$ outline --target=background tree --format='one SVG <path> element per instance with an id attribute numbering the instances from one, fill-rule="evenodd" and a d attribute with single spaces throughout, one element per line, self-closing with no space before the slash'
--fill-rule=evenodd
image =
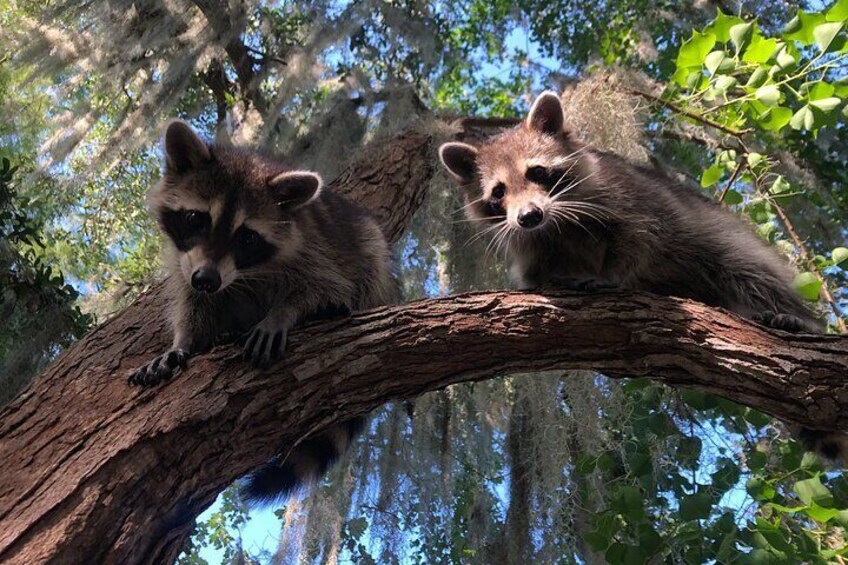
<path id="1" fill-rule="evenodd" d="M 18 164 L 14 205 L 36 229 L 42 245 L 15 244 L 69 277 L 83 310 L 104 320 L 149 286 L 158 274 L 158 238 L 142 207 L 144 193 L 158 173 L 158 127 L 167 116 L 180 115 L 211 137 L 266 146 L 332 178 L 367 141 L 414 127 L 438 137 L 450 135 L 437 117 L 518 117 L 540 87 L 561 87 L 570 125 L 600 147 L 677 173 L 742 214 L 804 271 L 798 286 L 812 299 L 819 299 L 834 332 L 844 329 L 846 192 L 844 102 L 846 4 L 799 6 L 778 2 L 492 2 L 323 2 L 113 1 L 102 3 L 0 2 L 0 36 L 10 55 L 0 65 L 0 152 Z M 595 562 L 782 560 L 839 561 L 848 495 L 843 476 L 823 472 L 770 417 L 717 398 L 636 381 L 620 383 L 595 374 L 553 375 L 531 380 L 508 376 L 433 393 L 417 400 L 411 419 L 400 405 L 376 412 L 366 436 L 331 477 L 310 496 L 279 510 L 279 547 L 257 547 L 243 541 L 257 522 L 267 529 L 268 515 L 250 516 L 230 494 L 208 514 L 182 559 L 193 563 L 213 555 L 235 560 L 246 553 L 265 561 L 489 562 L 506 554 L 514 561 Z M 462 217 L 460 200 L 445 177 L 428 176 L 427 200 L 398 246 L 407 299 L 506 286 L 502 270 Z M 24 372 L 5 369 L 27 329 L 3 328 L 4 384 L 14 375 L 31 374 L 75 333 L 51 315 L 47 341 L 38 346 L 38 361 Z M 75 298 L 66 288 L 63 309 Z"/>

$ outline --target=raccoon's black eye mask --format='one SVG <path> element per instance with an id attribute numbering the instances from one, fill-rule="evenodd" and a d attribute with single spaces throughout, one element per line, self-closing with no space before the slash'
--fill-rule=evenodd
<path id="1" fill-rule="evenodd" d="M 234 235 L 233 256 L 236 268 L 239 270 L 257 266 L 269 260 L 274 254 L 276 250 L 275 246 L 270 243 L 257 232 L 243 225 L 236 230 Z"/>
<path id="2" fill-rule="evenodd" d="M 195 246 L 209 229 L 211 225 L 211 216 L 206 212 L 195 210 L 165 210 L 160 217 L 163 230 L 169 236 L 180 251 L 186 251 Z"/>
<path id="3" fill-rule="evenodd" d="M 533 166 L 528 168 L 525 174 L 525 178 L 529 181 L 546 187 L 550 190 L 556 186 L 556 190 L 554 194 L 558 193 L 572 185 L 575 180 L 569 173 L 568 169 L 555 169 L 542 166 Z"/>
<path id="4" fill-rule="evenodd" d="M 505 184 L 501 182 L 495 185 L 491 190 L 489 198 L 482 203 L 483 215 L 490 220 L 498 220 L 506 217 L 506 212 L 503 204 L 503 200 L 506 190 Z"/>

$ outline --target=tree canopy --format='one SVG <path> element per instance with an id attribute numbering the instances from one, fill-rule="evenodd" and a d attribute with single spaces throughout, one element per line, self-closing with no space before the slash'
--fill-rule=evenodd
<path id="1" fill-rule="evenodd" d="M 264 147 L 332 179 L 374 142 L 412 131 L 436 143 L 462 130 L 473 140 L 475 119 L 490 125 L 514 123 L 541 88 L 559 90 L 570 126 L 590 143 L 639 163 L 660 167 L 749 220 L 753 228 L 798 267 L 797 286 L 835 333 L 845 333 L 848 302 L 848 132 L 848 3 L 618 1 L 304 2 L 185 0 L 53 2 L 0 1 L 0 177 L 0 298 L 7 323 L 0 330 L 1 406 L 67 345 L 135 300 L 160 278 L 160 238 L 144 207 L 144 195 L 160 172 L 160 127 L 169 116 L 186 119 L 209 139 Z M 531 378 L 493 368 L 490 380 L 456 385 L 374 411 L 364 436 L 316 490 L 268 512 L 249 511 L 230 488 L 197 523 L 180 563 L 226 562 L 547 563 L 796 563 L 841 563 L 847 553 L 848 483 L 844 475 L 804 452 L 782 423 L 754 409 L 695 390 L 662 386 L 647 379 L 611 380 L 599 373 L 551 371 Z M 442 172 L 419 170 L 427 197 L 396 245 L 406 300 L 507 287 L 503 263 L 462 217 L 460 196 Z"/>

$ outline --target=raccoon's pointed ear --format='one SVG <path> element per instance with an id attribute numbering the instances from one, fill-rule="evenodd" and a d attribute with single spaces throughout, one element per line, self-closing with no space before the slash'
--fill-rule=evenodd
<path id="1" fill-rule="evenodd" d="M 321 175 L 311 171 L 289 171 L 270 178 L 267 183 L 273 197 L 281 208 L 289 209 L 297 207 L 307 203 L 318 196 L 323 186 Z"/>
<path id="2" fill-rule="evenodd" d="M 478 153 L 476 148 L 468 144 L 457 142 L 449 142 L 440 146 L 439 151 L 440 159 L 443 165 L 455 180 L 462 185 L 470 184 L 475 180 L 477 169 L 476 161 Z"/>
<path id="3" fill-rule="evenodd" d="M 166 125 L 164 136 L 164 148 L 166 159 L 166 171 L 174 173 L 184 173 L 201 167 L 211 159 L 211 154 L 207 145 L 193 130 L 189 125 L 180 120 L 173 120 Z"/>
<path id="4" fill-rule="evenodd" d="M 545 134 L 557 134 L 562 132 L 564 127 L 564 114 L 559 97 L 553 91 L 546 91 L 539 95 L 533 104 L 526 120 L 526 126 Z"/>

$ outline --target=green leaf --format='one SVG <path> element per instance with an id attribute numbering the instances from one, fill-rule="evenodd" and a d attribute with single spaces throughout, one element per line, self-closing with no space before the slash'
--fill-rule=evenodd
<path id="1" fill-rule="evenodd" d="M 662 539 L 650 524 L 646 523 L 643 523 L 638 525 L 638 541 L 641 548 L 650 555 L 654 554 L 659 548 L 662 543 Z"/>
<path id="2" fill-rule="evenodd" d="M 624 486 L 618 490 L 612 503 L 612 508 L 617 512 L 633 521 L 639 521 L 644 515 L 644 510 L 641 493 L 638 488 L 631 486 Z"/>
<path id="3" fill-rule="evenodd" d="M 757 123 L 764 129 L 768 131 L 777 132 L 779 131 L 789 123 L 793 114 L 791 109 L 783 107 L 774 107 L 768 112 L 757 119 Z"/>
<path id="4" fill-rule="evenodd" d="M 751 477 L 746 484 L 746 489 L 749 495 L 755 500 L 763 502 L 764 501 L 769 501 L 774 498 L 776 494 L 776 490 L 773 485 L 759 477 Z"/>
<path id="5" fill-rule="evenodd" d="M 815 115 L 809 105 L 805 105 L 795 112 L 790 120 L 790 125 L 793 129 L 798 130 L 804 129 L 809 130 L 813 130 L 816 123 Z"/>
<path id="6" fill-rule="evenodd" d="M 809 506 L 814 503 L 822 507 L 830 507 L 833 502 L 833 498 L 830 492 L 821 482 L 818 476 L 809 479 L 798 481 L 793 486 L 794 491 L 805 504 Z"/>
<path id="7" fill-rule="evenodd" d="M 716 472 L 713 473 L 711 477 L 712 486 L 720 492 L 725 492 L 736 485 L 740 477 L 740 470 L 737 464 L 732 460 L 725 458 L 721 458 L 718 463 Z"/>
<path id="8" fill-rule="evenodd" d="M 723 202 L 730 206 L 735 205 L 741 204 L 744 200 L 742 194 L 736 190 L 730 188 L 725 195 Z"/>
<path id="9" fill-rule="evenodd" d="M 818 100 L 810 101 L 808 105 L 815 107 L 823 112 L 827 113 L 831 111 L 837 107 L 841 102 L 840 98 L 833 97 Z"/>
<path id="10" fill-rule="evenodd" d="M 694 390 L 688 389 L 684 389 L 680 394 L 683 400 L 690 406 L 698 410 L 709 410 L 715 408 L 718 404 L 717 397 L 709 394 Z"/>
<path id="11" fill-rule="evenodd" d="M 761 86 L 768 78 L 768 74 L 766 70 L 762 68 L 757 68 L 750 76 L 747 82 L 746 81 L 746 86 L 754 88 Z"/>
<path id="12" fill-rule="evenodd" d="M 679 51 L 677 59 L 677 64 L 678 68 L 685 68 L 702 67 L 706 58 L 716 43 L 716 39 L 714 35 L 708 33 L 702 34 L 696 31 L 693 31 L 692 37 L 684 42 Z"/>
<path id="13" fill-rule="evenodd" d="M 756 427 L 763 427 L 772 423 L 773 419 L 769 416 L 751 408 L 746 408 L 743 414 L 744 419 Z"/>
<path id="14" fill-rule="evenodd" d="M 769 506 L 785 514 L 794 514 L 798 512 L 806 510 L 807 506 L 789 507 L 772 502 L 770 502 Z"/>
<path id="15" fill-rule="evenodd" d="M 838 247 L 833 249 L 831 257 L 834 265 L 838 265 L 848 259 L 848 248 L 844 247 Z"/>
<path id="16" fill-rule="evenodd" d="M 749 152 L 746 157 L 748 165 L 752 168 L 757 166 L 763 159 L 763 155 L 759 153 L 753 152 Z"/>
<path id="17" fill-rule="evenodd" d="M 822 81 L 816 81 L 809 86 L 806 91 L 807 98 L 812 101 L 816 101 L 832 97 L 836 89 L 835 85 Z"/>
<path id="18" fill-rule="evenodd" d="M 841 510 L 836 517 L 836 521 L 843 527 L 848 528 L 848 510 Z"/>
<path id="19" fill-rule="evenodd" d="M 819 522 L 825 523 L 837 516 L 840 512 L 836 509 L 824 508 L 815 504 L 813 504 L 805 509 L 805 513 L 811 518 Z"/>
<path id="20" fill-rule="evenodd" d="M 777 66 L 782 70 L 788 70 L 794 68 L 798 60 L 788 49 L 782 49 L 777 55 Z"/>
<path id="21" fill-rule="evenodd" d="M 766 85 L 761 87 L 756 90 L 755 95 L 756 99 L 768 106 L 776 106 L 780 100 L 780 90 L 778 86 L 771 84 L 773 85 Z"/>
<path id="22" fill-rule="evenodd" d="M 804 272 L 797 275 L 794 280 L 793 285 L 797 292 L 805 299 L 811 301 L 817 301 L 819 298 L 819 294 L 822 286 L 822 282 L 813 272 Z"/>
<path id="23" fill-rule="evenodd" d="M 800 468 L 806 470 L 820 470 L 821 466 L 821 461 L 819 456 L 814 452 L 805 452 L 802 458 Z"/>
<path id="24" fill-rule="evenodd" d="M 702 188 L 706 188 L 714 185 L 722 178 L 724 171 L 724 167 L 719 165 L 712 165 L 703 172 L 700 183 Z"/>
<path id="25" fill-rule="evenodd" d="M 688 521 L 693 520 L 705 519 L 709 517 L 712 507 L 712 502 L 710 496 L 705 492 L 699 492 L 692 495 L 683 497 L 680 502 L 680 506 L 679 510 L 681 519 Z"/>
<path id="26" fill-rule="evenodd" d="M 743 55 L 742 60 L 746 62 L 757 63 L 764 63 L 769 60 L 779 45 L 777 39 L 766 39 L 759 35 L 755 35 L 750 44 Z"/>
<path id="27" fill-rule="evenodd" d="M 749 22 L 747 23 L 742 23 L 732 26 L 729 31 L 730 38 L 736 49 L 737 55 L 743 51 L 750 43 L 754 32 L 754 22 Z"/>
<path id="28" fill-rule="evenodd" d="M 725 43 L 730 40 L 730 29 L 735 25 L 743 23 L 743 20 L 737 16 L 727 15 L 718 10 L 716 18 L 704 29 L 704 32 L 713 34 L 719 42 Z"/>
<path id="29" fill-rule="evenodd" d="M 735 68 L 735 63 L 732 58 L 728 57 L 726 52 L 722 50 L 717 50 L 709 53 L 705 59 L 704 65 L 709 71 L 711 75 L 721 73 L 732 72 Z"/>
<path id="30" fill-rule="evenodd" d="M 775 195 L 783 193 L 791 190 L 791 186 L 787 180 L 781 175 L 779 175 L 772 184 L 769 190 L 770 193 Z"/>
<path id="31" fill-rule="evenodd" d="M 754 451 L 747 456 L 746 461 L 747 468 L 752 471 L 760 470 L 764 468 L 767 462 L 767 455 L 760 451 Z"/>
<path id="32" fill-rule="evenodd" d="M 814 28 L 813 35 L 816 43 L 822 53 L 826 52 L 836 36 L 844 25 L 840 22 L 830 22 L 818 25 Z"/>
<path id="33" fill-rule="evenodd" d="M 367 528 L 368 524 L 365 517 L 358 517 L 347 522 L 347 529 L 351 537 L 355 539 L 359 539 L 363 534 Z"/>
<path id="34" fill-rule="evenodd" d="M 815 42 L 814 30 L 819 25 L 825 22 L 824 14 L 818 13 L 807 13 L 800 9 L 797 16 L 788 23 L 784 31 L 783 38 L 797 41 L 804 45 L 810 45 Z"/>
<path id="35" fill-rule="evenodd" d="M 832 22 L 843 22 L 848 20 L 848 0 L 838 0 L 825 14 L 826 20 Z"/>
<path id="36" fill-rule="evenodd" d="M 726 93 L 729 90 L 735 86 L 738 82 L 736 78 L 732 76 L 721 76 L 716 82 L 715 89 L 722 94 Z"/>

